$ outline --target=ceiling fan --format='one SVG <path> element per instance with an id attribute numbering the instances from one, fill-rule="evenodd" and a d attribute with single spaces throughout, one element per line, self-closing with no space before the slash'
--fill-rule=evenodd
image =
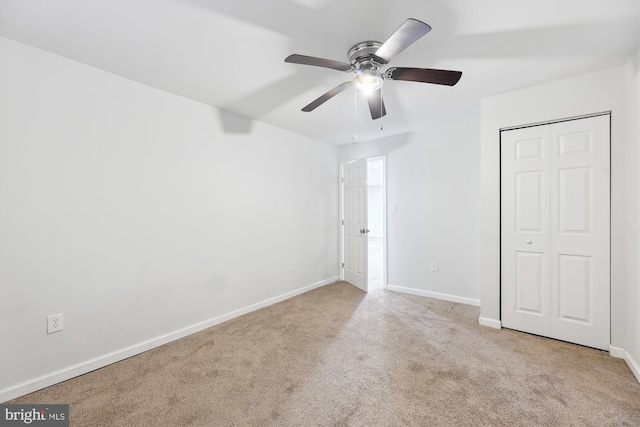
<path id="1" fill-rule="evenodd" d="M 325 93 L 302 109 L 305 113 L 312 111 L 333 97 L 355 84 L 358 89 L 366 93 L 371 116 L 374 120 L 384 116 L 386 112 L 381 91 L 384 80 L 399 80 L 438 84 L 452 86 L 456 84 L 461 77 L 462 72 L 456 71 L 421 68 L 391 67 L 382 72 L 381 68 L 385 66 L 396 56 L 431 30 L 430 25 L 415 19 L 409 18 L 383 43 L 375 41 L 364 41 L 356 44 L 348 52 L 349 63 L 327 59 L 296 54 L 286 57 L 285 62 L 329 68 L 345 72 L 354 72 L 358 74 L 354 80 L 343 83 Z"/>

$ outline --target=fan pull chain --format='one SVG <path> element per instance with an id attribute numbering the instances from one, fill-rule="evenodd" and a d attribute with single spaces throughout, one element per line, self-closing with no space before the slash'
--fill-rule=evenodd
<path id="1" fill-rule="evenodd" d="M 383 103 L 382 92 L 380 88 L 380 110 L 381 114 L 380 121 L 380 131 L 383 131 L 383 117 L 384 119 L 383 110 Z"/>
<path id="2" fill-rule="evenodd" d="M 352 140 L 357 142 L 358 141 L 357 126 L 357 89 L 356 85 L 353 85 L 354 89 L 354 135 L 352 138 Z"/>

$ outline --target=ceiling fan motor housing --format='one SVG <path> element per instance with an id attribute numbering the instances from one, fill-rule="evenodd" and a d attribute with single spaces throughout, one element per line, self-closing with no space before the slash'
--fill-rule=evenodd
<path id="1" fill-rule="evenodd" d="M 382 44 L 382 43 L 375 41 L 364 41 L 355 45 L 349 50 L 348 55 L 350 63 L 355 67 L 357 72 L 364 71 L 368 71 L 375 72 L 381 64 L 377 64 L 372 58 Z"/>
<path id="2" fill-rule="evenodd" d="M 381 88 L 384 80 L 378 69 L 381 65 L 374 61 L 373 57 L 383 43 L 375 41 L 364 41 L 353 46 L 348 53 L 349 61 L 354 68 L 358 76 L 355 80 L 356 87 L 366 93 L 369 94 Z"/>

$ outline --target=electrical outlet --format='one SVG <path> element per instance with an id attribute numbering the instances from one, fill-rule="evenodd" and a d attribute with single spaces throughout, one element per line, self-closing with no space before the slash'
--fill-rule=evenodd
<path id="1" fill-rule="evenodd" d="M 431 271 L 433 272 L 437 272 L 438 270 L 438 262 L 431 262 L 430 267 Z"/>
<path id="2" fill-rule="evenodd" d="M 296 263 L 294 262 L 290 262 L 289 271 L 295 271 L 296 269 Z"/>
<path id="3" fill-rule="evenodd" d="M 47 324 L 47 333 L 50 334 L 64 330 L 63 329 L 63 315 L 64 314 L 60 313 L 59 314 L 49 315 L 47 318 L 48 323 Z"/>

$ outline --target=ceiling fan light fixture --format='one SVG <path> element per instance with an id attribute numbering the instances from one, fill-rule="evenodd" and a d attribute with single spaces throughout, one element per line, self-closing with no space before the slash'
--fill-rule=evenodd
<path id="1" fill-rule="evenodd" d="M 355 44 L 348 52 L 349 63 L 322 58 L 297 54 L 293 54 L 285 58 L 285 62 L 322 67 L 345 72 L 357 72 L 357 77 L 341 84 L 322 95 L 306 106 L 301 109 L 305 112 L 310 112 L 330 99 L 353 85 L 366 96 L 372 120 L 379 119 L 386 115 L 386 111 L 381 90 L 384 80 L 398 80 L 454 86 L 463 74 L 457 71 L 408 67 L 392 67 L 383 72 L 382 67 L 386 67 L 391 60 L 431 30 L 430 26 L 423 22 L 409 17 L 384 43 L 370 40 Z M 353 95 L 358 95 L 355 89 Z"/>
<path id="2" fill-rule="evenodd" d="M 368 94 L 373 92 L 381 88 L 383 84 L 383 78 L 375 74 L 364 73 L 359 75 L 356 79 L 355 84 L 358 89 L 363 92 Z"/>

